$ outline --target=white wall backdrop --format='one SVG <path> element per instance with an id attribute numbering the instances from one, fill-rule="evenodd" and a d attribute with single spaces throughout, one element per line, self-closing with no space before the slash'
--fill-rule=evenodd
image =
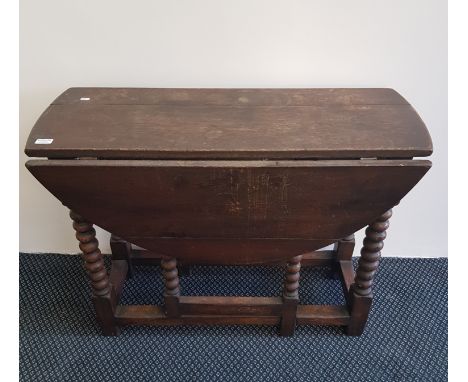
<path id="1" fill-rule="evenodd" d="M 187 0 L 171 1 L 143 0 L 135 1 L 103 0 L 21 0 L 20 8 L 20 250 L 26 252 L 78 253 L 67 210 L 26 171 L 23 164 L 27 159 L 23 152 L 25 141 L 35 121 L 52 100 L 66 88 L 74 86 L 179 87 L 393 87 L 409 100 L 426 123 L 434 142 L 433 168 L 394 211 L 384 256 L 432 257 L 447 256 L 447 6 L 444 0 L 319 0 L 257 1 Z M 102 251 L 108 252 L 108 234 L 99 230 Z"/>

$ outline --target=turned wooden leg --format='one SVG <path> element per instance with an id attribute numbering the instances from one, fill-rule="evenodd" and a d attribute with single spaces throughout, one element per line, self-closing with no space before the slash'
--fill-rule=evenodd
<path id="1" fill-rule="evenodd" d="M 128 265 L 127 278 L 131 278 L 133 275 L 133 269 L 131 257 L 131 244 L 124 240 L 112 234 L 110 240 L 110 245 L 112 253 L 112 260 L 125 260 Z"/>
<path id="2" fill-rule="evenodd" d="M 291 259 L 287 264 L 283 295 L 283 309 L 281 322 L 280 335 L 283 336 L 292 336 L 295 330 L 297 307 L 299 300 L 298 292 L 302 255 L 298 255 Z"/>
<path id="3" fill-rule="evenodd" d="M 354 233 L 340 240 L 334 244 L 334 250 L 336 254 L 335 260 L 332 266 L 331 273 L 331 277 L 335 279 L 339 279 L 340 269 L 339 271 L 340 265 L 340 261 L 352 261 L 352 257 L 354 250 L 355 244 L 355 240 Z"/>
<path id="4" fill-rule="evenodd" d="M 168 257 L 164 257 L 161 261 L 161 265 L 165 284 L 164 298 L 165 306 L 165 312 L 168 317 L 180 317 L 179 306 L 179 299 L 180 295 L 179 280 L 177 266 L 177 259 Z"/>
<path id="5" fill-rule="evenodd" d="M 92 298 L 96 313 L 97 318 L 104 335 L 110 336 L 119 334 L 119 329 L 114 322 L 114 314 L 116 303 L 115 291 L 109 281 L 109 279 L 102 255 L 99 249 L 99 243 L 95 236 L 96 232 L 92 224 L 71 210 L 70 215 L 73 221 L 73 226 L 76 232 L 76 237 L 80 243 L 79 246 L 82 252 L 81 256 L 84 261 L 84 266 L 91 284 L 92 290 Z"/>
<path id="6" fill-rule="evenodd" d="M 382 249 L 384 245 L 383 241 L 386 237 L 386 231 L 389 226 L 389 220 L 392 215 L 392 210 L 389 210 L 380 217 L 366 229 L 361 254 L 355 276 L 355 281 L 351 288 L 350 293 L 351 317 L 349 325 L 347 328 L 347 334 L 353 336 L 357 336 L 362 334 L 365 327 L 371 306 L 373 297 L 372 290 L 373 280 L 379 264 Z"/>

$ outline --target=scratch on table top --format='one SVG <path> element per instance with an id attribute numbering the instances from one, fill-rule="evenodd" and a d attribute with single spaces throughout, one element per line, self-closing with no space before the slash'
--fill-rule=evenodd
<path id="1" fill-rule="evenodd" d="M 281 207 L 283 211 L 284 214 L 287 215 L 289 214 L 288 203 L 288 186 L 290 185 L 288 180 L 288 176 L 284 174 L 281 178 Z"/>
<path id="2" fill-rule="evenodd" d="M 232 167 L 229 171 L 229 177 L 230 195 L 230 199 L 227 203 L 227 210 L 229 214 L 237 216 L 241 215 L 242 207 L 239 196 L 239 178 L 234 176 Z"/>

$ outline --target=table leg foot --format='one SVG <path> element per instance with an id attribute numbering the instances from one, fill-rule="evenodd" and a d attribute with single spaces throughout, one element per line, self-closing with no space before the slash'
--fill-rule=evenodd
<path id="1" fill-rule="evenodd" d="M 115 307 L 115 298 L 113 295 L 113 289 L 111 294 L 104 296 L 93 296 L 92 300 L 96 312 L 97 320 L 100 326 L 102 332 L 104 336 L 118 336 L 120 333 L 120 326 L 115 325 L 114 321 Z"/>
<path id="2" fill-rule="evenodd" d="M 359 336 L 363 333 L 368 317 L 372 303 L 372 296 L 360 296 L 351 291 L 351 300 L 352 308 L 350 321 L 348 325 L 345 330 L 347 335 L 352 336 Z"/>

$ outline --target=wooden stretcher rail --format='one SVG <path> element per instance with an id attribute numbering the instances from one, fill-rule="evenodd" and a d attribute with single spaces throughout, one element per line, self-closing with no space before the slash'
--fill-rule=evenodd
<path id="1" fill-rule="evenodd" d="M 344 326 L 349 323 L 350 316 L 346 306 L 336 305 L 299 305 L 297 308 L 297 313 L 296 318 L 298 324 L 327 325 Z"/>
<path id="2" fill-rule="evenodd" d="M 195 303 L 185 303 L 187 313 L 175 318 L 170 318 L 166 316 L 162 307 L 153 305 L 118 305 L 115 314 L 115 320 L 118 325 L 152 325 L 156 326 L 173 325 L 278 325 L 281 320 L 281 299 L 274 298 L 254 297 L 192 297 L 193 301 L 199 301 L 203 299 L 210 300 L 215 304 L 219 304 L 224 299 L 225 314 L 209 314 L 210 310 L 201 305 L 196 306 Z M 349 322 L 350 316 L 346 306 L 332 305 L 298 305 L 296 318 L 298 324 L 332 325 L 339 326 L 346 326 Z M 257 302 L 254 311 L 243 312 L 232 308 L 231 304 L 235 304 L 234 299 L 245 299 L 245 304 L 240 306 L 248 307 L 253 306 L 254 301 L 270 301 L 270 304 L 262 305 Z M 262 306 L 271 309 L 263 309 Z"/>
<path id="3" fill-rule="evenodd" d="M 243 297 L 205 296 L 179 296 L 179 308 L 182 315 L 215 315 L 222 310 L 223 315 L 248 316 L 263 316 L 280 315 L 283 307 L 283 300 L 279 297 Z"/>
<path id="4" fill-rule="evenodd" d="M 301 263 L 301 267 L 316 266 L 327 266 L 332 264 L 335 259 L 335 250 L 320 250 L 309 252 L 304 254 Z M 151 251 L 136 249 L 132 249 L 131 256 L 133 265 L 159 265 L 162 255 Z M 285 264 L 287 262 L 268 262 L 270 263 L 255 264 L 257 265 L 276 266 Z M 184 261 L 179 264 L 187 265 L 191 265 L 191 262 Z"/>
<path id="5" fill-rule="evenodd" d="M 156 326 L 179 325 L 279 325 L 281 316 L 239 316 L 219 315 L 186 315 L 176 318 L 167 318 L 161 306 L 130 305 L 128 306 L 121 305 L 116 308 L 115 320 L 118 325 L 152 325 Z"/>

